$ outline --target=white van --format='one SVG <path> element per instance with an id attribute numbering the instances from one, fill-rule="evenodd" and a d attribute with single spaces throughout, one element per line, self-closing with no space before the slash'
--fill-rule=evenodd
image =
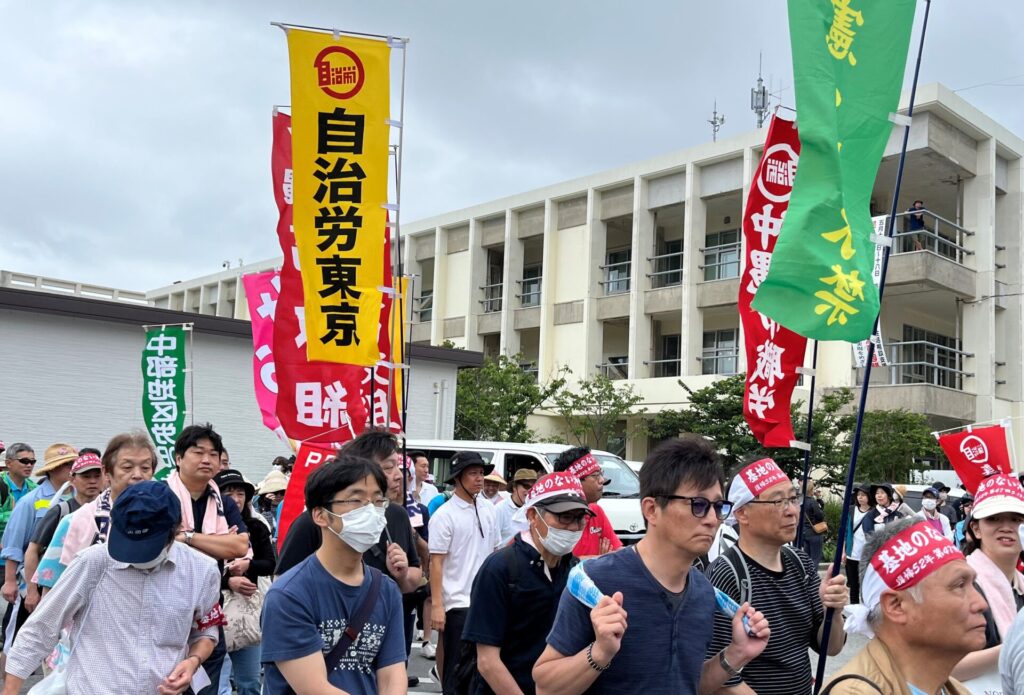
<path id="1" fill-rule="evenodd" d="M 525 467 L 535 470 L 541 475 L 551 472 L 553 463 L 559 454 L 572 447 L 555 443 L 526 444 L 503 442 L 444 440 L 410 440 L 406 442 L 407 451 L 423 451 L 431 461 L 431 469 L 439 486 L 447 478 L 452 458 L 457 451 L 473 451 L 479 453 L 484 460 L 494 465 L 496 472 L 509 481 L 515 471 Z M 593 454 L 601 464 L 604 475 L 610 480 L 599 503 L 608 516 L 617 534 L 624 544 L 632 544 L 642 538 L 645 531 L 640 505 L 638 477 L 621 458 L 605 451 L 593 450 Z"/>

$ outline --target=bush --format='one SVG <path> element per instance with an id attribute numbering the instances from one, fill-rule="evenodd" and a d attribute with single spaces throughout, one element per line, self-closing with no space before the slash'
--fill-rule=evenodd
<path id="1" fill-rule="evenodd" d="M 822 560 L 825 562 L 832 562 L 834 558 L 835 552 L 837 545 L 837 535 L 840 523 L 842 508 L 842 503 L 839 501 L 826 501 L 824 511 L 825 519 L 828 524 L 828 530 L 824 539 Z"/>

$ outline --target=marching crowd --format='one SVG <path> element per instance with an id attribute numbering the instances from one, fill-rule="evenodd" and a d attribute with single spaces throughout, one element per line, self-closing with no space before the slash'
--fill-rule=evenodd
<path id="1" fill-rule="evenodd" d="M 33 448 L 20 442 L 6 448 L 0 482 L 0 522 L 4 560 L 3 695 L 13 695 L 41 667 L 50 693 L 403 693 L 416 684 L 405 668 L 416 641 L 446 693 L 705 693 L 806 695 L 815 687 L 808 651 L 843 652 L 849 632 L 870 640 L 821 691 L 839 694 L 955 695 L 993 690 L 1024 695 L 1024 576 L 1020 573 L 1024 486 L 1012 475 L 991 475 L 957 509 L 939 483 L 923 492 L 921 512 L 910 509 L 892 484 L 857 485 L 845 546 L 845 576 L 819 572 L 822 507 L 770 459 L 751 461 L 728 484 L 716 451 L 701 437 L 686 437 L 661 443 L 640 470 L 640 501 L 647 532 L 637 544 L 623 547 L 598 502 L 606 482 L 599 462 L 585 447 L 566 450 L 548 473 L 527 468 L 507 472 L 508 483 L 476 452 L 457 452 L 439 492 L 424 453 L 403 454 L 398 439 L 385 431 L 367 430 L 308 476 L 304 512 L 291 521 L 277 555 L 278 517 L 292 461 L 280 458 L 258 486 L 233 469 L 222 439 L 209 424 L 186 427 L 174 446 L 175 468 L 157 481 L 157 453 L 144 433 L 119 434 L 101 451 L 60 443 L 47 447 L 39 462 Z M 802 521 L 804 544 L 793 546 Z"/>

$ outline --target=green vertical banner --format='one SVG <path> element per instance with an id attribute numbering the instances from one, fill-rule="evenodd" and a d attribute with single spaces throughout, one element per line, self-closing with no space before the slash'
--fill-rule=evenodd
<path id="1" fill-rule="evenodd" d="M 186 404 L 185 399 L 185 375 L 186 359 L 185 352 L 186 330 L 183 325 L 157 327 L 147 327 L 141 364 L 143 377 L 142 409 L 145 425 L 156 447 L 158 457 L 156 478 L 164 479 L 174 467 L 174 444 L 184 425 Z"/>
<path id="2" fill-rule="evenodd" d="M 877 170 L 893 126 L 890 116 L 897 111 L 915 10 L 915 0 L 789 0 L 788 6 L 801 151 L 799 165 L 788 209 L 766 279 L 761 284 L 751 306 L 794 332 L 816 340 L 860 341 L 869 338 L 879 307 L 878 291 L 871 279 L 874 254 L 870 200 Z"/>

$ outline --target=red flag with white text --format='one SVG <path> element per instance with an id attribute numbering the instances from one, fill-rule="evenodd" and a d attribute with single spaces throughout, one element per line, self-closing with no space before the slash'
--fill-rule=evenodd
<path id="1" fill-rule="evenodd" d="M 750 308 L 757 289 L 766 276 L 788 204 L 799 157 L 800 144 L 795 122 L 772 116 L 763 152 L 748 194 L 743 220 L 745 262 L 739 288 L 738 307 L 744 334 L 747 368 L 744 399 L 744 416 L 756 439 L 765 447 L 790 447 L 794 439 L 790 409 L 793 391 L 799 379 L 796 369 L 804 364 L 806 339 Z"/>
<path id="2" fill-rule="evenodd" d="M 970 427 L 959 432 L 936 436 L 939 443 L 966 490 L 973 495 L 984 478 L 997 473 L 1011 474 L 1012 470 L 1008 441 L 1009 423 L 981 427 Z"/>
<path id="3" fill-rule="evenodd" d="M 282 547 L 291 523 L 305 508 L 304 488 L 309 475 L 320 465 L 334 457 L 334 449 L 319 447 L 306 443 L 302 443 L 299 448 L 282 504 L 278 530 L 278 551 Z"/>

